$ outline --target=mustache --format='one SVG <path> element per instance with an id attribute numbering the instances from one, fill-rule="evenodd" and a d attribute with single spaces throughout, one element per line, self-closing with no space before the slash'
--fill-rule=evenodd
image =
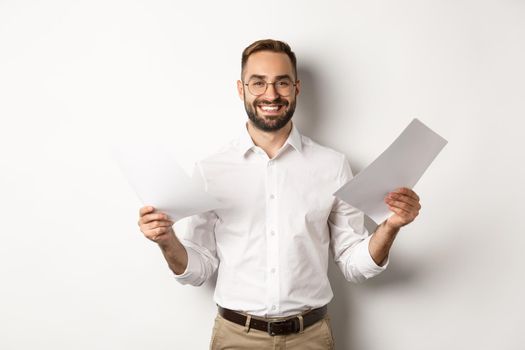
<path id="1" fill-rule="evenodd" d="M 279 97 L 271 101 L 263 100 L 255 100 L 254 103 L 255 106 L 260 105 L 266 105 L 277 104 L 281 105 L 286 106 L 288 105 L 288 101 L 284 100 Z"/>

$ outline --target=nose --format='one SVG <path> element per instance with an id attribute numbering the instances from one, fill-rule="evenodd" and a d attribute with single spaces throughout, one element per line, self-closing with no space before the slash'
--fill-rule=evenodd
<path id="1" fill-rule="evenodd" d="M 275 84 L 273 83 L 269 83 L 268 85 L 267 83 L 267 88 L 264 94 L 264 96 L 269 98 L 273 100 L 274 99 L 279 96 L 275 88 Z"/>

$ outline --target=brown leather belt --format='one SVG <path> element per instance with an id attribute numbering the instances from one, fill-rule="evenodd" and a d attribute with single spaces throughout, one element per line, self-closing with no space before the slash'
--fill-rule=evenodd
<path id="1" fill-rule="evenodd" d="M 302 314 L 303 321 L 302 330 L 301 327 L 301 322 L 300 317 L 295 316 L 285 317 L 281 320 L 273 321 L 266 321 L 259 318 L 253 318 L 256 316 L 252 316 L 248 327 L 267 332 L 272 336 L 279 335 L 284 335 L 292 333 L 297 333 L 320 320 L 327 314 L 327 305 L 320 308 L 314 309 Z M 218 305 L 218 313 L 225 319 L 246 327 L 247 315 L 236 311 L 224 308 Z"/>

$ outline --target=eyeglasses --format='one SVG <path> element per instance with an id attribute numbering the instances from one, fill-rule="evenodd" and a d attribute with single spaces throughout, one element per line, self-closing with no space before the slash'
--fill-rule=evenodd
<path id="1" fill-rule="evenodd" d="M 247 88 L 251 94 L 255 96 L 259 96 L 265 93 L 268 87 L 268 85 L 273 84 L 276 91 L 278 95 L 285 97 L 290 95 L 293 89 L 297 84 L 293 82 L 288 78 L 284 78 L 273 82 L 267 82 L 261 79 L 253 79 L 248 82 L 243 84 L 249 87 Z"/>

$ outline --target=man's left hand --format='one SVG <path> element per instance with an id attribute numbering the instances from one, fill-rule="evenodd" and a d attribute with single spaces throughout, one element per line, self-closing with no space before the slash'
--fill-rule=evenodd
<path id="1" fill-rule="evenodd" d="M 386 220 L 386 225 L 394 229 L 398 229 L 412 222 L 418 215 L 421 208 L 419 196 L 409 188 L 403 187 L 397 189 L 386 196 L 384 201 L 392 212 L 395 213 Z"/>

